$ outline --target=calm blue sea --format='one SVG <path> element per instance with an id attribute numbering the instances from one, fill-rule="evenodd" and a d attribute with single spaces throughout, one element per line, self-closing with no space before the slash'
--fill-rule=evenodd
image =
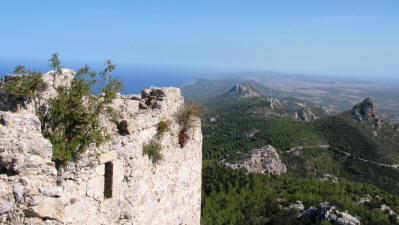
<path id="1" fill-rule="evenodd" d="M 154 69 L 150 68 L 129 69 L 129 68 L 122 69 L 118 69 L 114 71 L 113 75 L 119 78 L 123 81 L 124 90 L 121 92 L 124 94 L 131 94 L 140 93 L 142 89 L 146 88 L 150 88 L 151 86 L 162 87 L 170 87 L 168 86 L 178 87 L 193 81 L 197 79 L 187 71 L 183 72 L 157 68 L 158 69 Z M 4 65 L 0 66 L 0 76 L 12 73 L 13 69 L 15 65 Z M 47 65 L 41 65 L 36 68 L 32 68 L 36 71 L 48 72 Z M 67 68 L 72 68 L 76 71 L 78 69 L 71 66 Z"/>
<path id="2" fill-rule="evenodd" d="M 124 89 L 121 93 L 126 94 L 140 93 L 142 89 L 146 88 L 150 88 L 151 86 L 162 87 L 178 87 L 193 81 L 197 78 L 186 75 L 177 74 L 165 71 L 164 72 L 160 71 L 155 72 L 147 71 L 131 71 L 129 72 L 121 73 L 120 78 L 123 82 Z"/>

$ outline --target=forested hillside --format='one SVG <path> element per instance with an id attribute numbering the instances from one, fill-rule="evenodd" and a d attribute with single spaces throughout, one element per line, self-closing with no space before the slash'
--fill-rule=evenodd
<path id="1" fill-rule="evenodd" d="M 253 98 L 237 101 L 221 102 L 219 105 L 216 97 L 206 105 L 208 110 L 203 120 L 203 157 L 204 161 L 203 180 L 202 224 L 331 224 L 327 221 L 308 213 L 298 218 L 298 210 L 288 207 L 298 201 L 302 202 L 306 210 L 326 201 L 337 208 L 359 218 L 362 224 L 397 224 L 396 215 L 399 211 L 399 170 L 397 166 L 399 159 L 399 134 L 397 126 L 378 119 L 356 120 L 350 110 L 340 114 L 331 116 L 320 107 L 312 105 L 313 109 L 322 118 L 304 122 L 290 118 L 288 113 L 297 110 L 297 104 L 288 104 L 284 107 L 272 107 L 270 99 L 262 98 Z M 271 176 L 267 174 L 248 174 L 243 170 L 232 170 L 221 165 L 220 159 L 234 162 L 246 156 L 245 152 L 270 144 L 276 148 L 282 161 L 287 167 L 287 173 L 280 176 Z M 393 213 L 380 209 L 384 205 L 389 206 Z"/>

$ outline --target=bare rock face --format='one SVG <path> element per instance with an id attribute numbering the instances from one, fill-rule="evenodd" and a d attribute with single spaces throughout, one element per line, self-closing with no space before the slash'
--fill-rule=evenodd
<path id="1" fill-rule="evenodd" d="M 282 107 L 282 104 L 278 98 L 272 97 L 267 97 L 266 100 L 271 103 L 270 104 L 271 109 L 276 109 Z"/>
<path id="2" fill-rule="evenodd" d="M 243 137 L 247 138 L 251 138 L 260 130 L 258 130 L 254 128 L 252 128 L 252 129 L 245 131 L 241 134 Z"/>
<path id="3" fill-rule="evenodd" d="M 333 175 L 329 174 L 322 174 L 324 175 L 320 178 L 319 179 L 319 180 L 324 182 L 329 181 L 334 183 L 338 183 L 339 182 L 337 177 Z"/>
<path id="4" fill-rule="evenodd" d="M 248 98 L 261 97 L 262 95 L 254 88 L 250 85 L 246 84 L 237 84 L 227 93 L 230 93 L 238 96 L 241 98 Z"/>
<path id="5" fill-rule="evenodd" d="M 40 122 L 36 115 L 26 110 L 13 113 L 0 111 L 0 116 L 3 122 L 0 125 L 0 223 L 5 224 L 42 224 L 37 221 L 37 217 L 27 212 L 33 212 L 36 204 L 40 209 L 41 213 L 35 215 L 40 215 L 44 218 L 57 220 L 59 218 L 55 212 L 57 210 L 62 213 L 64 206 L 63 204 L 58 204 L 57 208 L 53 208 L 49 202 L 55 201 L 62 194 L 63 188 L 57 185 L 57 171 L 53 162 L 51 162 L 52 152 L 52 146 L 50 142 L 42 136 Z M 53 212 L 49 214 L 43 213 L 49 210 Z"/>
<path id="6" fill-rule="evenodd" d="M 0 204 L 0 215 L 1 215 L 10 211 L 11 209 L 11 208 L 10 204 L 6 201 L 1 201 Z"/>
<path id="7" fill-rule="evenodd" d="M 9 112 L 0 112 L 0 116 L 5 125 L 0 125 L 0 167 L 10 172 L 19 173 L 31 168 L 40 168 L 44 163 L 51 162 L 52 150 L 52 146 L 50 142 L 41 135 L 40 121 L 37 116 L 26 110 L 15 113 Z"/>
<path id="8" fill-rule="evenodd" d="M 360 223 L 359 219 L 345 212 L 341 212 L 337 210 L 335 206 L 331 206 L 329 202 L 324 202 L 319 204 L 317 208 L 312 207 L 306 210 L 302 211 L 299 215 L 300 217 L 305 214 L 312 216 L 314 216 L 319 220 L 327 220 L 334 223 L 334 224 L 341 225 L 360 225 Z"/>
<path id="9" fill-rule="evenodd" d="M 352 112 L 354 119 L 359 120 L 359 121 L 366 120 L 366 121 L 374 119 L 378 119 L 377 106 L 375 98 L 371 97 L 367 97 L 363 102 L 357 104 L 353 107 Z"/>
<path id="10" fill-rule="evenodd" d="M 299 110 L 297 111 L 299 112 L 296 112 L 294 117 L 299 120 L 302 121 L 309 121 L 317 119 L 317 116 L 308 108 L 303 108 Z"/>
<path id="11" fill-rule="evenodd" d="M 267 173 L 275 175 L 279 175 L 287 172 L 286 166 L 282 163 L 276 150 L 274 147 L 269 145 L 262 148 L 253 150 L 248 153 L 248 159 L 243 159 L 237 162 L 230 162 L 226 159 L 221 160 L 221 164 L 233 169 L 240 169 L 244 168 L 250 173 Z"/>

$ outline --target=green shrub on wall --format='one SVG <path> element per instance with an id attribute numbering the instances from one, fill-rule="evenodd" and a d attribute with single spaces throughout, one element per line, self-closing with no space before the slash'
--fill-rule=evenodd
<path id="1" fill-rule="evenodd" d="M 100 122 L 100 116 L 103 115 L 114 117 L 115 112 L 109 105 L 116 96 L 117 91 L 122 88 L 121 82 L 111 77 L 110 73 L 116 68 L 108 59 L 105 63 L 105 69 L 99 73 L 92 72 L 87 65 L 79 69 L 69 86 L 60 86 L 56 87 L 57 97 L 49 101 L 49 109 L 45 114 L 40 115 L 44 136 L 52 142 L 53 146 L 53 159 L 58 165 L 62 165 L 70 161 L 76 161 L 89 147 L 94 145 L 97 147 L 109 138 L 105 128 Z M 59 61 L 56 54 L 50 60 L 50 65 L 52 65 L 55 72 L 53 76 L 62 76 L 59 73 Z M 92 85 L 103 84 L 100 88 L 102 95 L 95 94 Z"/>
<path id="2" fill-rule="evenodd" d="M 72 79 L 70 85 L 62 85 L 56 86 L 54 81 L 53 86 L 57 92 L 57 96 L 45 102 L 46 110 L 38 110 L 37 113 L 41 121 L 42 128 L 42 132 L 45 138 L 49 139 L 53 147 L 53 160 L 59 166 L 64 166 L 70 161 L 76 161 L 91 146 L 98 146 L 108 139 L 108 134 L 105 128 L 100 122 L 100 116 L 104 115 L 114 120 L 118 113 L 109 105 L 116 97 L 116 93 L 122 88 L 121 81 L 111 77 L 111 72 L 116 68 L 109 59 L 105 63 L 105 69 L 99 73 L 92 72 L 87 65 L 81 68 Z M 6 85 L 5 92 L 15 98 L 24 102 L 23 106 L 39 92 L 44 90 L 43 82 L 41 73 L 28 72 L 28 75 L 24 74 L 25 68 L 22 66 L 18 66 L 15 73 L 22 74 L 9 84 Z M 53 80 L 62 79 L 61 63 L 58 58 L 58 54 L 54 53 L 49 61 L 52 71 Z M 103 94 L 98 96 L 93 89 L 93 85 L 97 85 Z M 16 90 L 18 86 L 20 90 Z"/>
<path id="3" fill-rule="evenodd" d="M 25 67 L 19 64 L 14 71 L 15 76 L 10 80 L 5 83 L 4 92 L 6 93 L 7 97 L 16 102 L 20 106 L 24 107 L 31 101 L 36 99 L 38 94 L 46 89 L 46 83 L 43 82 L 41 73 L 31 71 L 31 70 L 26 71 Z"/>
<path id="4" fill-rule="evenodd" d="M 145 154 L 152 160 L 153 164 L 155 164 L 160 160 L 162 159 L 162 156 L 160 152 L 161 151 L 161 147 L 160 144 L 152 142 L 149 143 L 144 145 L 143 148 L 143 154 Z"/>
<path id="5" fill-rule="evenodd" d="M 162 135 L 165 131 L 167 131 L 169 125 L 167 124 L 169 123 L 163 120 L 162 120 L 158 123 L 157 130 L 157 134 L 158 136 Z"/>

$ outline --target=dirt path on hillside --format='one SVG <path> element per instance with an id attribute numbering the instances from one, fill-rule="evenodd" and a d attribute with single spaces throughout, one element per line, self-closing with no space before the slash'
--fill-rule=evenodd
<path id="1" fill-rule="evenodd" d="M 330 148 L 337 151 L 338 151 L 348 156 L 351 156 L 356 159 L 364 162 L 373 164 L 381 166 L 390 167 L 395 169 L 399 168 L 399 164 L 386 164 L 380 163 L 373 161 L 369 160 L 359 157 L 354 156 L 350 153 L 344 151 L 340 149 L 333 147 Z"/>
<path id="2" fill-rule="evenodd" d="M 298 150 L 303 150 L 301 149 L 308 148 L 319 147 L 325 149 L 327 149 L 331 146 L 329 145 L 325 145 L 319 144 L 321 145 L 305 146 L 300 146 L 294 147 L 287 151 L 286 152 L 286 153 L 290 153 L 294 152 Z"/>
<path id="3" fill-rule="evenodd" d="M 399 164 L 386 164 L 380 163 L 362 158 L 360 157 L 353 156 L 352 154 L 342 150 L 335 147 L 330 147 L 330 145 L 315 145 L 313 146 L 300 146 L 294 147 L 287 151 L 284 152 L 287 153 L 292 153 L 298 150 L 301 150 L 305 148 L 319 147 L 325 149 L 331 148 L 332 149 L 348 156 L 350 156 L 356 159 L 364 162 L 373 164 L 381 166 L 390 167 L 396 169 L 398 169 L 399 168 Z"/>

